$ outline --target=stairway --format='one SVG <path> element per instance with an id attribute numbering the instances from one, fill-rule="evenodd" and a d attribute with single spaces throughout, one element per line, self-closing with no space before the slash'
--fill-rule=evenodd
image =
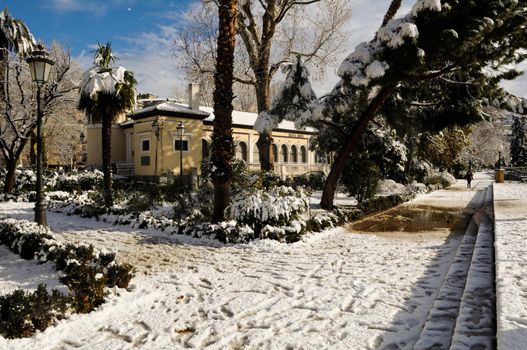
<path id="1" fill-rule="evenodd" d="M 459 350 L 463 349 L 478 350 L 495 349 L 495 301 L 493 229 L 492 206 L 492 187 L 490 186 L 476 193 L 474 200 L 480 204 L 473 214 L 460 245 L 425 323 L 418 339 L 414 346 L 414 350 Z"/>

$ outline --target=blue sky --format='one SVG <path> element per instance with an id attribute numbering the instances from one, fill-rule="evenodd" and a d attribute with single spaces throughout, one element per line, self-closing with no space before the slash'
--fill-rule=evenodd
<path id="1" fill-rule="evenodd" d="M 146 32 L 157 31 L 159 26 L 168 25 L 174 25 L 178 14 L 185 10 L 192 0 L 165 1 L 161 0 L 150 0 L 146 1 L 132 0 L 59 0 L 6 0 L 7 6 L 14 17 L 24 20 L 37 39 L 41 39 L 48 43 L 52 40 L 57 40 L 67 44 L 76 52 L 81 52 L 99 42 L 111 41 L 117 50 L 129 47 L 134 36 Z"/>
<path id="2" fill-rule="evenodd" d="M 14 17 L 24 20 L 36 38 L 41 39 L 48 45 L 54 39 L 66 46 L 71 48 L 73 55 L 85 69 L 91 66 L 93 51 L 98 41 L 102 43 L 110 41 L 119 60 L 119 64 L 135 72 L 139 92 L 150 92 L 162 97 L 173 97 L 177 86 L 182 89 L 187 83 L 178 68 L 173 52 L 173 41 L 176 37 L 177 29 L 184 19 L 182 15 L 188 7 L 197 0 L 177 0 L 173 1 L 159 0 L 1 0 L 1 7 L 7 6 Z M 356 45 L 363 41 L 370 40 L 381 22 L 390 0 L 351 0 L 352 16 L 349 26 L 348 52 L 351 53 Z M 324 81 L 315 82 L 314 87 L 318 94 L 329 91 L 338 80 L 335 72 L 338 67 L 330 67 Z M 527 97 L 527 78 L 521 77 L 515 81 L 504 84 L 509 91 L 520 96 Z M 399 15 L 409 12 L 415 0 L 403 0 Z"/>
<path id="3" fill-rule="evenodd" d="M 163 0 L 43 0 L 38 1 L 28 0 L 8 0 L 1 2 L 3 7 L 7 5 L 12 15 L 16 18 L 22 19 L 28 26 L 35 37 L 49 44 L 55 39 L 66 47 L 70 47 L 73 55 L 85 69 L 91 65 L 94 49 L 98 42 L 105 43 L 110 40 L 115 53 L 119 59 L 118 63 L 135 72 L 139 85 L 139 92 L 151 92 L 164 97 L 173 96 L 176 84 L 186 85 L 177 69 L 175 59 L 172 52 L 172 42 L 175 37 L 176 29 L 181 20 L 180 16 L 194 0 L 167 1 Z"/>

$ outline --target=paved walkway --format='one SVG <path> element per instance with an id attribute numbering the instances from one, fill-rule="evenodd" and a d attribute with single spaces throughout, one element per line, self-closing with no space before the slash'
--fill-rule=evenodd
<path id="1" fill-rule="evenodd" d="M 498 349 L 505 349 L 510 350 L 527 348 L 527 184 L 514 183 L 494 184 L 495 239 L 496 261 L 497 318 L 497 341 Z"/>

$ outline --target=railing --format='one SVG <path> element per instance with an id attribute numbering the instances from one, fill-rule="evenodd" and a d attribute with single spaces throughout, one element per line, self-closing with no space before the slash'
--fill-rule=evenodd
<path id="1" fill-rule="evenodd" d="M 116 162 L 112 164 L 113 171 L 115 175 L 116 174 L 129 177 L 134 175 L 135 172 L 134 169 L 135 166 L 133 162 Z"/>
<path id="2" fill-rule="evenodd" d="M 527 167 L 506 167 L 505 169 L 506 173 L 511 180 L 521 181 L 522 182 L 527 182 Z"/>
<path id="3" fill-rule="evenodd" d="M 312 172 L 322 172 L 327 175 L 330 169 L 330 165 L 321 163 L 319 164 L 312 164 L 290 163 L 274 163 L 274 172 L 283 178 L 290 176 L 296 176 Z M 247 166 L 249 170 L 254 171 L 260 171 L 260 163 L 248 163 Z"/>

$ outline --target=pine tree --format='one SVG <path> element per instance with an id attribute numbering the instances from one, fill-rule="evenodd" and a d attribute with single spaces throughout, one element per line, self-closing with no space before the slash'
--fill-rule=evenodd
<path id="1" fill-rule="evenodd" d="M 513 117 L 512 130 L 512 137 L 510 147 L 511 165 L 518 167 L 523 167 L 527 166 L 527 127 L 525 117 L 521 117 L 516 115 Z"/>
<path id="2" fill-rule="evenodd" d="M 260 134 L 265 133 L 270 133 L 281 121 L 286 120 L 292 121 L 300 124 L 301 115 L 308 110 L 310 104 L 316 99 L 316 95 L 311 86 L 308 69 L 299 55 L 296 63 L 292 63 L 284 66 L 282 70 L 286 77 L 277 96 L 273 102 L 271 109 L 260 113 L 255 123 L 254 127 Z"/>
<path id="3" fill-rule="evenodd" d="M 351 154 L 355 152 L 363 134 L 375 117 L 392 113 L 402 116 L 412 114 L 425 126 L 435 124 L 434 129 L 481 119 L 482 98 L 496 95 L 499 90 L 498 82 L 503 79 L 512 79 L 519 75 L 517 71 L 508 67 L 525 60 L 524 50 L 527 34 L 523 28 L 527 25 L 527 0 L 489 0 L 482 2 L 450 0 L 438 1 L 418 0 L 408 15 L 390 20 L 380 29 L 372 40 L 358 45 L 353 53 L 345 59 L 338 71 L 341 80 L 329 95 L 313 105 L 305 121 L 318 129 L 321 134 L 341 140 L 324 188 L 321 204 L 322 208 L 331 209 L 338 180 Z M 393 110 L 386 110 L 384 105 L 390 106 Z"/>

